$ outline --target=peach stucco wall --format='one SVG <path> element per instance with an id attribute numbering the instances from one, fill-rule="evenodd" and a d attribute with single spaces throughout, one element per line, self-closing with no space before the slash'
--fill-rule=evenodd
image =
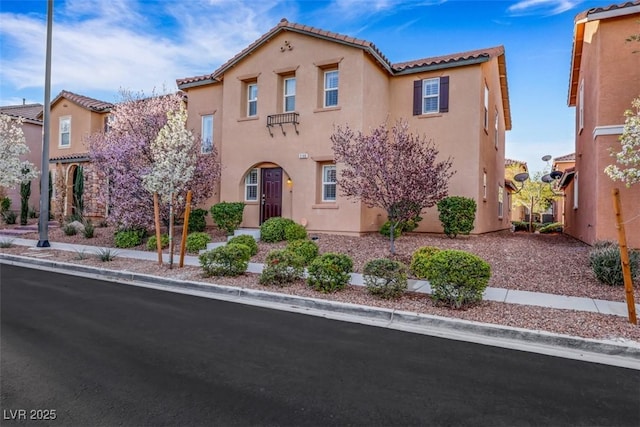
<path id="1" fill-rule="evenodd" d="M 597 240 L 613 240 L 617 239 L 611 192 L 614 187 L 620 188 L 624 216 L 635 217 L 640 213 L 640 185 L 627 190 L 622 182 L 613 182 L 604 172 L 605 167 L 615 161 L 609 154 L 610 149 L 620 151 L 619 135 L 595 135 L 593 131 L 602 126 L 621 126 L 624 122 L 624 111 L 630 108 L 632 99 L 640 95 L 640 55 L 631 53 L 634 47 L 631 43 L 625 43 L 625 38 L 636 32 L 639 14 L 585 23 L 585 32 L 578 85 L 584 80 L 584 100 L 576 99 L 576 169 L 578 173 L 578 209 L 573 209 L 574 197 L 567 197 L 565 203 L 566 232 L 592 245 Z M 640 217 L 627 224 L 627 235 L 629 246 L 640 247 L 640 233 L 633 232 L 640 224 Z M 580 101 L 584 106 L 584 129 L 579 128 Z"/>
<path id="2" fill-rule="evenodd" d="M 496 58 L 482 64 L 398 77 L 393 77 L 361 49 L 304 35 L 284 31 L 277 35 L 226 71 L 221 82 L 186 89 L 188 96 L 189 127 L 199 131 L 202 114 L 214 114 L 214 142 L 219 151 L 222 168 L 221 183 L 218 194 L 206 202 L 203 209 L 218 201 L 244 201 L 244 177 L 251 168 L 265 166 L 283 167 L 285 183 L 289 177 L 294 185 L 290 188 L 283 183 L 282 215 L 300 222 L 304 219 L 309 230 L 348 233 L 376 231 L 386 219 L 386 214 L 378 209 L 371 209 L 338 193 L 336 203 L 321 202 L 321 166 L 333 160 L 330 137 L 336 126 L 347 126 L 366 133 L 387 120 L 391 125 L 399 118 L 407 118 L 412 132 L 426 135 L 438 144 L 441 159 L 452 157 L 456 174 L 450 183 L 449 194 L 473 197 L 479 204 L 474 234 L 508 228 L 510 224 L 507 210 L 502 220 L 497 217 L 498 184 L 504 182 L 504 121 Z M 412 117 L 413 93 L 413 80 L 450 75 L 449 113 Z M 298 135 L 291 124 L 284 124 L 285 136 L 279 126 L 273 128 L 271 137 L 266 125 L 268 115 L 282 113 L 282 78 L 292 74 L 296 77 L 296 111 L 299 115 Z M 334 66 L 339 70 L 339 107 L 322 108 L 323 68 Z M 246 118 L 246 82 L 258 82 L 257 117 Z M 442 232 L 435 207 L 425 212 L 419 231 Z M 256 228 L 259 224 L 259 202 L 247 202 L 242 226 Z M 483 90 L 485 80 L 490 88 L 488 135 L 483 129 Z M 496 105 L 500 115 L 499 141 L 497 150 L 493 141 L 493 128 Z M 487 201 L 482 200 L 482 173 L 487 170 Z"/>
<path id="3" fill-rule="evenodd" d="M 105 114 L 93 112 L 64 98 L 62 98 L 52 106 L 51 111 L 50 158 L 54 158 L 74 154 L 87 152 L 87 148 L 85 144 L 85 140 L 90 134 L 98 132 L 104 129 L 104 120 Z M 71 117 L 71 135 L 69 147 L 60 147 L 60 119 L 64 117 Z"/>

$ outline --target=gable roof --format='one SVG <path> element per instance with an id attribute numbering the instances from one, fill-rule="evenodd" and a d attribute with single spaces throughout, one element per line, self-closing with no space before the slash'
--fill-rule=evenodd
<path id="1" fill-rule="evenodd" d="M 505 159 L 505 167 L 518 166 L 523 167 L 525 171 L 529 171 L 528 170 L 527 162 L 523 161 L 506 158 Z"/>
<path id="2" fill-rule="evenodd" d="M 554 163 L 557 162 L 571 162 L 575 161 L 575 153 L 570 153 L 572 154 L 569 154 L 557 157 L 553 159 Z"/>
<path id="3" fill-rule="evenodd" d="M 614 4 L 604 7 L 592 8 L 577 15 L 574 20 L 574 30 L 572 51 L 569 83 L 568 106 L 576 106 L 576 101 L 578 88 L 582 53 L 584 37 L 585 25 L 587 22 L 601 20 L 635 14 L 640 14 L 640 0 L 636 0 L 618 4 Z"/>
<path id="4" fill-rule="evenodd" d="M 504 46 L 499 46 L 441 56 L 424 58 L 410 61 L 392 64 L 372 42 L 324 30 L 309 26 L 290 22 L 283 17 L 278 24 L 222 65 L 212 73 L 198 76 L 184 78 L 176 80 L 178 88 L 182 89 L 215 83 L 222 81 L 225 72 L 279 33 L 286 31 L 302 34 L 361 49 L 367 54 L 390 75 L 394 76 L 418 73 L 440 69 L 450 68 L 483 63 L 497 57 L 506 129 L 511 130 L 511 118 L 508 92 L 506 64 Z"/>
<path id="5" fill-rule="evenodd" d="M 43 105 L 36 103 L 34 104 L 26 104 L 3 106 L 0 107 L 0 113 L 8 115 L 14 117 L 21 117 L 27 122 L 35 124 L 42 124 L 42 121 L 37 117 L 42 113 L 43 109 Z"/>
<path id="6" fill-rule="evenodd" d="M 113 104 L 92 98 L 85 96 L 77 94 L 64 90 L 62 90 L 51 103 L 51 106 L 55 105 L 58 102 L 63 98 L 64 98 L 82 107 L 90 110 L 96 112 L 108 112 L 113 106 Z"/>

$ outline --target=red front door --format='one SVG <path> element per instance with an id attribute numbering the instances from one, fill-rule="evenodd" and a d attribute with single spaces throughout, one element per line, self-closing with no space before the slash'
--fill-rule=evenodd
<path id="1" fill-rule="evenodd" d="M 261 207 L 260 222 L 261 224 L 268 219 L 272 217 L 280 217 L 282 213 L 282 168 L 265 168 L 261 170 L 261 193 Z"/>

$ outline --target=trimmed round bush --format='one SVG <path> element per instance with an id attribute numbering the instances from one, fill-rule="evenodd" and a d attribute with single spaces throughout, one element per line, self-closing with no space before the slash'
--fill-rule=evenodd
<path id="1" fill-rule="evenodd" d="M 189 216 L 188 225 L 188 233 L 197 232 L 204 232 L 206 228 L 206 221 L 205 217 L 208 215 L 208 211 L 204 209 L 198 208 L 191 211 Z"/>
<path id="2" fill-rule="evenodd" d="M 244 257 L 247 262 L 250 260 L 251 256 L 251 248 L 248 246 L 244 244 L 240 243 L 231 243 L 230 245 L 228 242 L 226 246 L 234 246 L 238 248 L 242 251 Z"/>
<path id="3" fill-rule="evenodd" d="M 199 255 L 199 262 L 203 269 L 205 277 L 216 276 L 237 276 L 242 274 L 247 270 L 250 250 L 246 245 L 238 244 L 228 244 L 203 253 Z"/>
<path id="4" fill-rule="evenodd" d="M 269 219 L 262 224 L 260 228 L 261 238 L 262 241 L 269 243 L 284 241 L 286 238 L 285 229 L 288 225 L 295 224 L 293 220 L 286 218 L 278 217 L 274 217 Z"/>
<path id="5" fill-rule="evenodd" d="M 140 245 L 142 242 L 147 232 L 143 230 L 130 230 L 120 230 L 115 233 L 114 238 L 115 246 L 119 248 L 128 248 Z"/>
<path id="6" fill-rule="evenodd" d="M 624 286 L 624 279 L 619 246 L 615 243 L 611 242 L 596 242 L 593 249 L 589 252 L 589 262 L 592 270 L 598 281 L 607 285 L 614 286 Z M 632 280 L 635 280 L 638 274 L 638 270 L 640 263 L 640 252 L 635 250 L 628 250 L 630 266 Z"/>
<path id="7" fill-rule="evenodd" d="M 291 251 L 285 249 L 271 250 L 267 255 L 263 271 L 260 277 L 260 283 L 264 285 L 271 285 L 282 286 L 303 278 L 304 270 L 304 259 L 299 255 Z"/>
<path id="8" fill-rule="evenodd" d="M 250 254 L 252 257 L 258 253 L 258 247 L 257 243 L 254 238 L 250 235 L 238 235 L 228 240 L 228 244 L 241 244 L 245 245 L 250 248 L 251 253 Z"/>
<path id="9" fill-rule="evenodd" d="M 242 222 L 244 208 L 245 204 L 241 202 L 221 202 L 213 205 L 210 209 L 214 223 L 215 222 L 219 229 L 226 231 L 227 235 L 232 235 Z"/>
<path id="10" fill-rule="evenodd" d="M 292 223 L 294 224 L 289 224 L 285 226 L 285 240 L 290 241 L 298 240 L 307 238 L 307 231 L 303 225 L 296 223 Z"/>
<path id="11" fill-rule="evenodd" d="M 435 247 L 429 246 L 425 246 L 417 249 L 413 254 L 411 260 L 410 266 L 410 270 L 415 277 L 421 279 L 427 279 L 426 272 L 426 266 L 430 258 L 436 253 L 440 251 L 440 249 Z"/>
<path id="12" fill-rule="evenodd" d="M 400 262 L 384 258 L 370 261 L 365 264 L 363 271 L 364 282 L 367 289 L 370 294 L 386 299 L 399 298 L 407 290 L 407 267 Z"/>
<path id="13" fill-rule="evenodd" d="M 426 267 L 426 275 L 429 279 L 432 290 L 432 296 L 434 300 L 448 305 L 454 308 L 458 308 L 481 301 L 483 293 L 491 276 L 491 269 L 489 264 L 477 256 L 461 250 L 442 250 L 431 256 Z"/>
<path id="14" fill-rule="evenodd" d="M 206 249 L 207 244 L 211 242 L 211 238 L 208 233 L 202 232 L 195 232 L 187 235 L 186 242 L 186 250 L 189 252 L 197 252 L 201 250 Z"/>
<path id="15" fill-rule="evenodd" d="M 329 293 L 344 289 L 350 280 L 350 273 L 353 268 L 353 262 L 347 255 L 334 253 L 325 253 L 312 261 L 308 268 L 308 284 L 316 290 L 325 293 Z"/>
<path id="16" fill-rule="evenodd" d="M 318 245 L 314 241 L 308 240 L 295 240 L 289 242 L 286 247 L 286 249 L 302 257 L 304 261 L 304 265 L 308 265 L 317 257 L 319 253 L 319 249 Z"/>
<path id="17" fill-rule="evenodd" d="M 458 234 L 467 235 L 473 230 L 476 211 L 477 206 L 475 200 L 470 198 L 459 196 L 450 196 L 440 200 L 437 204 L 437 208 L 439 212 L 439 217 L 446 235 L 451 238 L 455 238 Z"/>
<path id="18" fill-rule="evenodd" d="M 150 236 L 148 240 L 147 241 L 147 249 L 151 251 L 153 251 L 157 250 L 157 239 L 155 234 L 151 236 Z M 161 237 L 161 248 L 165 248 L 169 246 L 169 236 L 166 234 L 162 234 Z"/>

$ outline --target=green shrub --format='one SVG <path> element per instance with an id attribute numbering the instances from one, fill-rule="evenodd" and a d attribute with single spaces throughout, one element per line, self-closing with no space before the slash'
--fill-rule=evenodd
<path id="1" fill-rule="evenodd" d="M 461 250 L 441 250 L 430 257 L 425 270 L 431 286 L 433 299 L 444 303 L 456 309 L 482 300 L 482 294 L 486 288 L 491 275 L 491 269 L 489 264 L 477 256 Z"/>
<path id="2" fill-rule="evenodd" d="M 88 220 L 84 223 L 84 227 L 83 234 L 85 238 L 94 238 L 95 228 L 93 224 L 90 220 Z"/>
<path id="3" fill-rule="evenodd" d="M 539 232 L 543 234 L 550 233 L 558 232 L 562 232 L 563 230 L 563 224 L 561 223 L 550 223 L 538 228 Z"/>
<path id="4" fill-rule="evenodd" d="M 250 260 L 251 256 L 251 248 L 248 246 L 244 244 L 240 243 L 233 243 L 231 244 L 227 243 L 227 246 L 234 246 L 240 249 L 242 252 L 244 258 L 247 262 Z"/>
<path id="5" fill-rule="evenodd" d="M 343 254 L 331 253 L 325 253 L 312 261 L 308 268 L 308 284 L 316 290 L 325 293 L 331 293 L 342 289 L 346 287 L 350 280 L 350 273 L 353 267 L 353 262 L 349 257 Z"/>
<path id="6" fill-rule="evenodd" d="M 11 199 L 7 196 L 6 196 L 0 199 L 0 213 L 4 212 L 9 210 L 11 206 Z"/>
<path id="7" fill-rule="evenodd" d="M 318 245 L 314 241 L 308 240 L 294 240 L 287 243 L 286 250 L 293 252 L 298 255 L 302 257 L 304 261 L 304 265 L 308 265 L 317 257 L 319 253 L 319 249 Z"/>
<path id="8" fill-rule="evenodd" d="M 611 286 L 624 286 L 624 280 L 619 246 L 615 243 L 611 242 L 596 242 L 593 249 L 589 252 L 589 262 L 592 270 L 598 281 Z M 628 250 L 632 281 L 636 279 L 640 263 L 640 252 L 636 250 Z"/>
<path id="9" fill-rule="evenodd" d="M 282 286 L 303 278 L 304 270 L 304 259 L 299 255 L 291 251 L 284 249 L 270 251 L 267 255 L 262 274 L 260 276 L 260 283 L 264 285 L 273 285 Z"/>
<path id="10" fill-rule="evenodd" d="M 528 231 L 529 225 L 529 223 L 522 221 L 512 221 L 513 231 Z"/>
<path id="11" fill-rule="evenodd" d="M 208 210 L 198 208 L 191 211 L 189 217 L 188 226 L 188 230 L 187 228 L 188 233 L 197 232 L 204 232 L 206 228 L 206 222 L 205 218 L 208 214 Z"/>
<path id="12" fill-rule="evenodd" d="M 285 231 L 285 240 L 290 241 L 298 240 L 307 238 L 307 232 L 304 226 L 300 224 L 296 223 L 292 223 L 285 226 L 284 233 Z"/>
<path id="13" fill-rule="evenodd" d="M 391 227 L 391 223 L 390 221 L 386 221 L 381 227 L 379 231 L 380 234 L 388 238 L 390 237 Z M 402 233 L 402 224 L 399 224 L 398 227 L 394 228 L 394 239 L 398 238 Z"/>
<path id="14" fill-rule="evenodd" d="M 243 274 L 246 270 L 248 266 L 248 260 L 247 253 L 251 252 L 247 246 L 239 244 L 228 244 L 203 253 L 199 255 L 199 262 L 203 269 L 205 277 L 216 276 L 235 276 Z"/>
<path id="15" fill-rule="evenodd" d="M 189 252 L 197 252 L 203 249 L 206 249 L 207 244 L 211 242 L 211 238 L 208 233 L 202 232 L 195 232 L 187 235 L 186 242 L 186 250 Z"/>
<path id="16" fill-rule="evenodd" d="M 458 196 L 450 196 L 438 201 L 437 206 L 439 213 L 439 218 L 443 226 L 445 234 L 450 238 L 454 238 L 459 234 L 467 235 L 473 230 L 476 210 L 476 203 L 474 199 Z"/>
<path id="17" fill-rule="evenodd" d="M 30 207 L 28 211 L 28 216 L 30 219 L 34 219 L 38 218 L 38 214 L 35 207 Z"/>
<path id="18" fill-rule="evenodd" d="M 114 238 L 115 246 L 119 248 L 128 248 L 140 245 L 142 242 L 146 234 L 146 231 L 138 229 L 123 229 L 115 232 Z"/>
<path id="19" fill-rule="evenodd" d="M 150 236 L 148 240 L 147 241 L 147 249 L 151 251 L 156 251 L 157 249 L 157 238 L 155 234 L 151 236 Z M 163 249 L 169 246 L 169 238 L 168 234 L 161 234 L 161 246 Z"/>
<path id="20" fill-rule="evenodd" d="M 397 298 L 401 296 L 407 290 L 407 267 L 400 262 L 382 258 L 370 261 L 365 264 L 363 271 L 364 282 L 367 289 L 370 294 L 386 299 Z"/>
<path id="21" fill-rule="evenodd" d="M 211 207 L 211 212 L 213 220 L 219 228 L 226 231 L 227 235 L 232 235 L 242 222 L 245 204 L 241 202 L 221 202 Z"/>
<path id="22" fill-rule="evenodd" d="M 64 234 L 68 236 L 72 236 L 77 234 L 77 230 L 74 226 L 69 223 L 68 223 L 63 226 L 63 230 Z"/>
<path id="23" fill-rule="evenodd" d="M 272 217 L 263 223 L 260 228 L 261 240 L 270 243 L 282 241 L 286 239 L 285 228 L 289 225 L 296 223 L 292 220 L 287 218 L 277 217 Z"/>
<path id="24" fill-rule="evenodd" d="M 9 225 L 16 224 L 17 218 L 17 213 L 13 211 L 8 210 L 1 213 L 2 217 L 2 218 L 5 223 Z"/>
<path id="25" fill-rule="evenodd" d="M 250 235 L 238 235 L 228 240 L 228 244 L 241 244 L 245 245 L 250 248 L 250 256 L 255 256 L 258 252 L 258 245 L 254 238 Z"/>
<path id="26" fill-rule="evenodd" d="M 0 248 L 10 248 L 14 246 L 13 242 L 15 241 L 12 239 L 0 239 Z"/>
<path id="27" fill-rule="evenodd" d="M 427 275 L 426 277 L 427 272 L 426 268 L 429 260 L 434 254 L 440 251 L 437 247 L 425 246 L 417 249 L 413 254 L 411 260 L 410 266 L 410 270 L 415 277 L 421 279 L 428 279 Z"/>

